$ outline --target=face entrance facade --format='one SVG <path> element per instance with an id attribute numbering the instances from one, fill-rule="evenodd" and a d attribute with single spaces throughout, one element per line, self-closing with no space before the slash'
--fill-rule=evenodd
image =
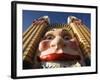
<path id="1" fill-rule="evenodd" d="M 43 16 L 33 21 L 33 22 L 27 30 L 23 32 L 23 69 L 39 69 L 50 68 L 61 68 L 74 67 L 91 66 L 91 47 L 90 41 L 91 43 L 90 36 L 90 30 L 82 22 L 82 21 L 74 16 L 69 16 L 68 18 L 68 22 L 65 23 L 67 24 L 50 24 L 50 20 L 48 16 Z"/>

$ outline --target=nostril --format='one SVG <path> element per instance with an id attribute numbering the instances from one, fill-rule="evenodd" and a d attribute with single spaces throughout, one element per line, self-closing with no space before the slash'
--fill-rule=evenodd
<path id="1" fill-rule="evenodd" d="M 51 47 L 54 48 L 61 48 L 66 47 L 66 44 L 60 43 L 58 44 L 51 44 Z"/>
<path id="2" fill-rule="evenodd" d="M 66 44 L 64 44 L 64 47 L 66 47 Z"/>
<path id="3" fill-rule="evenodd" d="M 51 45 L 51 47 L 55 47 L 55 45 Z"/>
<path id="4" fill-rule="evenodd" d="M 67 45 L 65 44 L 64 43 L 64 42 L 62 38 L 63 37 L 56 36 L 58 37 L 54 37 L 56 38 L 52 40 L 50 44 L 51 47 L 60 48 L 65 47 Z"/>

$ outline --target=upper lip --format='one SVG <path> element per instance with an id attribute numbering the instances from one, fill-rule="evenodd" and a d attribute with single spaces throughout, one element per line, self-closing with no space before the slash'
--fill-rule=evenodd
<path id="1" fill-rule="evenodd" d="M 79 54 L 75 54 L 65 53 L 54 52 L 54 53 L 45 54 L 43 55 L 55 54 L 61 54 L 68 55 L 66 54 L 70 55 L 74 55 L 72 56 L 77 55 Z"/>
<path id="2" fill-rule="evenodd" d="M 46 61 L 50 61 L 61 60 L 80 60 L 81 59 L 80 55 L 72 55 L 65 53 L 58 53 L 60 54 L 56 53 L 51 53 L 53 54 L 41 55 L 39 56 L 40 60 Z"/>
<path id="3" fill-rule="evenodd" d="M 64 55 L 67 56 L 65 55 L 74 56 L 81 56 L 77 54 L 78 55 L 74 55 L 69 53 L 48 53 L 50 54 L 40 55 L 42 58 L 42 56 L 53 55 Z"/>

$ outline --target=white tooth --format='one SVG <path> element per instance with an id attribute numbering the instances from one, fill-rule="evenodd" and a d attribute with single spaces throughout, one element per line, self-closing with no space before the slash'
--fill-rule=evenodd
<path id="1" fill-rule="evenodd" d="M 52 64 L 51 66 L 50 64 L 49 68 L 53 68 Z"/>
<path id="2" fill-rule="evenodd" d="M 50 68 L 53 68 L 53 64 L 51 63 L 49 64 Z"/>
<path id="3" fill-rule="evenodd" d="M 50 65 L 48 63 L 48 68 L 50 68 Z"/>
<path id="4" fill-rule="evenodd" d="M 43 68 L 46 68 L 45 64 L 44 66 L 43 64 Z"/>
<path id="5" fill-rule="evenodd" d="M 46 67 L 48 67 L 48 61 L 46 64 Z"/>
<path id="6" fill-rule="evenodd" d="M 55 64 L 55 68 L 58 68 L 57 64 L 56 66 Z"/>
<path id="7" fill-rule="evenodd" d="M 52 65 L 52 68 L 55 68 L 55 65 Z"/>

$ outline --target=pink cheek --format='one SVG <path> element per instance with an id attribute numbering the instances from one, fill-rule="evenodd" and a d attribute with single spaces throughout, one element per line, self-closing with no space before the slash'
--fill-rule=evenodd
<path id="1" fill-rule="evenodd" d="M 77 41 L 70 41 L 69 43 L 69 47 L 76 50 L 78 49 L 78 45 Z"/>
<path id="2" fill-rule="evenodd" d="M 49 48 L 49 44 L 50 42 L 46 40 L 44 40 L 40 42 L 39 47 L 39 51 L 43 51 Z"/>

